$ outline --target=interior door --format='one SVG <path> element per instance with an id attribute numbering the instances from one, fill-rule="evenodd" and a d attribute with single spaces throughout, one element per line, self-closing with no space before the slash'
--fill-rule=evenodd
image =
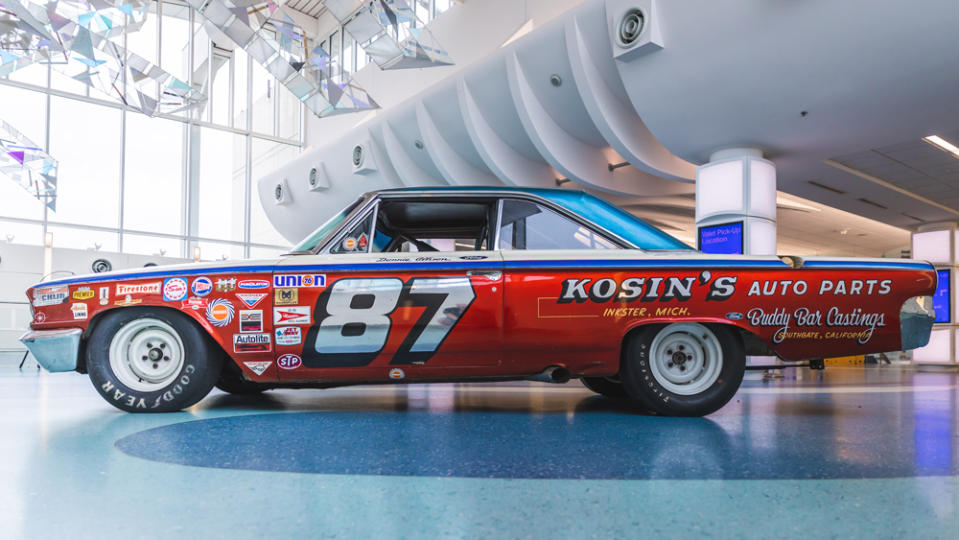
<path id="1" fill-rule="evenodd" d="M 473 373 L 476 368 L 496 366 L 500 361 L 503 321 L 503 263 L 500 253 L 489 251 L 437 251 L 426 253 L 352 253 L 288 257 L 274 269 L 276 355 L 281 380 L 358 379 L 400 378 L 444 378 Z"/>

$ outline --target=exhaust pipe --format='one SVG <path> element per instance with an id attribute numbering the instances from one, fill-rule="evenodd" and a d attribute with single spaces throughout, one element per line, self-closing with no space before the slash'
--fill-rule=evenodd
<path id="1" fill-rule="evenodd" d="M 559 366 L 551 366 L 540 373 L 528 377 L 528 380 L 550 383 L 559 384 L 567 383 L 571 379 L 571 374 L 567 368 Z"/>

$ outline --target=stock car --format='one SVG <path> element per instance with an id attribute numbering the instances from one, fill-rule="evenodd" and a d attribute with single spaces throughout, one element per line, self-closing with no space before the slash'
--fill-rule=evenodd
<path id="1" fill-rule="evenodd" d="M 582 191 L 492 188 L 426 188 L 374 191 L 359 198 L 279 259 L 156 267 L 43 282 L 27 290 L 34 320 L 22 340 L 46 370 L 85 372 L 105 400 L 126 412 L 175 411 L 194 405 L 216 387 L 231 393 L 254 393 L 273 388 L 324 388 L 351 384 L 514 380 L 529 379 L 561 383 L 578 378 L 591 390 L 661 415 L 692 416 L 711 414 L 729 401 L 742 382 L 747 355 L 775 355 L 786 361 L 911 349 L 927 344 L 935 315 L 931 305 L 937 277 L 931 265 L 915 260 L 706 255 L 611 204 Z"/>

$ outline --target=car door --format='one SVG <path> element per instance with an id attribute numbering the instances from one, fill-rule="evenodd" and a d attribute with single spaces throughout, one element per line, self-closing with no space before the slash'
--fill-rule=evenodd
<path id="1" fill-rule="evenodd" d="M 602 268 L 601 261 L 619 246 L 583 225 L 541 203 L 529 200 L 504 198 L 501 206 L 497 239 L 497 247 L 504 259 L 505 272 L 504 321 L 504 366 L 532 372 L 551 365 L 564 365 L 589 371 L 592 361 L 598 366 L 608 362 L 611 355 L 618 355 L 620 344 L 617 328 L 607 320 L 598 304 L 571 300 L 563 293 L 566 287 L 616 273 Z"/>
<path id="2" fill-rule="evenodd" d="M 376 208 L 337 237 L 328 254 L 290 256 L 275 267 L 273 316 L 277 360 L 281 380 L 373 380 L 385 378 L 446 378 L 482 373 L 500 363 L 503 289 L 502 257 L 494 251 L 377 252 L 383 247 L 373 226 Z"/>

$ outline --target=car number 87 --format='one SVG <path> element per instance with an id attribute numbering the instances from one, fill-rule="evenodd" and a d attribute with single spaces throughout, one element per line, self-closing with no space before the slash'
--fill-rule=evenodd
<path id="1" fill-rule="evenodd" d="M 437 350 L 475 299 L 475 294 L 469 277 L 414 278 L 405 283 L 400 278 L 350 278 L 337 280 L 318 299 L 315 310 L 316 322 L 309 330 L 304 346 L 303 360 L 306 367 L 353 367 L 367 365 L 380 354 L 387 342 L 392 326 L 391 314 L 398 306 L 426 308 L 406 336 L 391 360 L 390 365 L 425 363 Z"/>

